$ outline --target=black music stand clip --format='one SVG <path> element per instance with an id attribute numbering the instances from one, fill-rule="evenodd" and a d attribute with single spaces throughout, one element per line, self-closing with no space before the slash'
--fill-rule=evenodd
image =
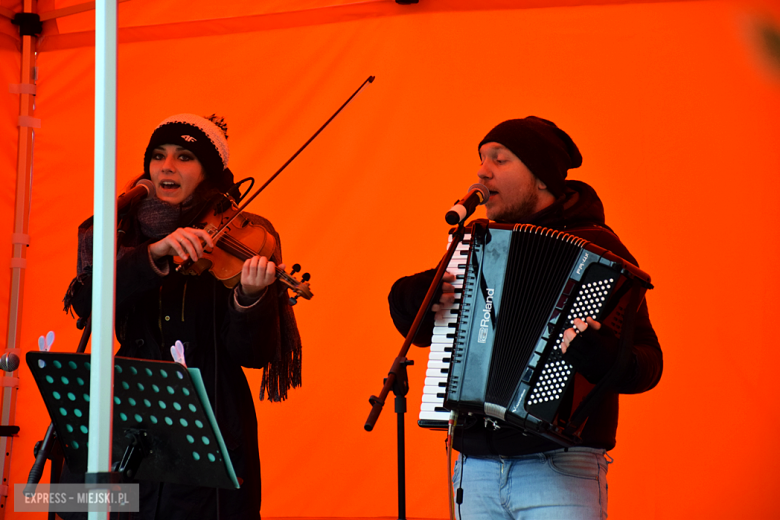
<path id="1" fill-rule="evenodd" d="M 113 400 L 112 457 L 112 473 L 87 474 L 87 482 L 95 483 L 122 480 L 148 480 L 227 489 L 239 489 L 239 484 L 208 398 L 198 369 L 189 369 L 178 363 L 115 357 Z M 45 403 L 69 468 L 75 473 L 84 473 L 87 469 L 87 446 L 89 429 L 90 354 L 28 352 L 26 358 Z"/>

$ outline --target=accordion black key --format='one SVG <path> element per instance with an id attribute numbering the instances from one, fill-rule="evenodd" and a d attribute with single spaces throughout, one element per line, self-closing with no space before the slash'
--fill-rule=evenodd
<path id="1" fill-rule="evenodd" d="M 567 445 L 577 443 L 577 432 L 566 431 L 573 411 L 593 387 L 562 358 L 561 345 L 564 330 L 571 327 L 574 319 L 591 317 L 620 335 L 625 315 L 637 311 L 629 308 L 630 295 L 637 306 L 650 286 L 650 277 L 634 265 L 583 239 L 566 233 L 530 225 L 503 225 L 478 219 L 471 223 L 459 255 L 455 257 L 449 268 L 463 281 L 456 288 L 460 297 L 452 309 L 438 312 L 419 423 L 422 427 L 445 428 L 449 410 L 495 418 Z"/>

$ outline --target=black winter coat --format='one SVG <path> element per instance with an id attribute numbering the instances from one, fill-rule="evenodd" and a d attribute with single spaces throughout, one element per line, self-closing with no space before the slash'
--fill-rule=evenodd
<path id="1" fill-rule="evenodd" d="M 117 262 L 116 281 L 116 334 L 121 346 L 116 355 L 145 359 L 172 361 L 170 347 L 178 339 L 184 344 L 187 366 L 199 368 L 210 400 L 241 486 L 240 490 L 219 490 L 219 501 L 221 520 L 260 518 L 261 486 L 256 414 L 251 391 L 242 368 L 265 368 L 279 353 L 281 342 L 280 311 L 280 304 L 278 282 L 271 284 L 258 302 L 251 307 L 239 308 L 234 301 L 234 289 L 229 289 L 209 274 L 186 276 L 179 274 L 170 264 L 168 274 L 163 276 L 153 267 L 148 249 L 153 240 L 144 240 L 124 254 Z M 140 482 L 141 512 L 132 518 L 176 520 L 216 518 L 216 490 L 209 488 L 154 482 Z M 71 305 L 79 316 L 88 316 L 91 310 L 91 276 L 81 276 L 72 285 Z M 253 220 L 261 222 L 279 239 L 270 222 L 253 215 Z M 281 262 L 279 247 L 273 261 Z"/>
<path id="2" fill-rule="evenodd" d="M 651 324 L 646 300 L 640 307 L 636 319 L 631 359 L 620 381 L 616 392 L 609 394 L 590 416 L 582 433 L 583 446 L 611 449 L 615 446 L 618 415 L 618 393 L 640 393 L 652 388 L 660 381 L 663 365 L 660 344 Z M 585 239 L 637 265 L 636 261 L 619 239 L 605 224 L 603 205 L 593 189 L 581 181 L 566 181 L 566 194 L 553 204 L 531 217 L 527 223 L 564 231 Z M 471 456 L 503 455 L 515 456 L 557 449 L 559 445 L 544 438 L 526 434 L 499 420 L 500 429 L 495 429 L 481 420 L 472 420 L 456 430 L 453 445 L 461 453 Z M 435 274 L 434 269 L 399 279 L 392 287 L 389 297 L 390 313 L 396 327 L 403 336 L 407 334 Z M 414 343 L 419 346 L 430 346 L 435 314 L 430 312 L 417 334 Z"/>

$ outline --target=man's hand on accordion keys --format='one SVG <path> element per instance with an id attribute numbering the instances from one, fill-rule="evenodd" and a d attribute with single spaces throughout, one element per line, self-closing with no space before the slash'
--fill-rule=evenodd
<path id="1" fill-rule="evenodd" d="M 451 308 L 455 300 L 456 295 L 455 292 L 455 287 L 453 284 L 456 280 L 456 276 L 449 272 L 445 272 L 442 278 L 441 295 L 437 303 L 434 303 L 430 309 L 434 312 L 438 312 L 441 310 Z"/>
<path id="2" fill-rule="evenodd" d="M 564 333 L 561 349 L 564 355 L 563 360 L 570 364 L 592 384 L 598 383 L 614 364 L 618 356 L 619 348 L 619 339 L 609 327 L 602 327 L 600 323 L 587 317 L 587 323 L 575 318 L 574 327 L 567 329 Z"/>
<path id="3" fill-rule="evenodd" d="M 589 317 L 587 317 L 585 322 L 578 318 L 574 318 L 574 327 L 565 330 L 561 347 L 562 353 L 566 353 L 571 343 L 577 336 L 583 332 L 590 326 L 597 331 L 601 329 L 601 324 Z"/>

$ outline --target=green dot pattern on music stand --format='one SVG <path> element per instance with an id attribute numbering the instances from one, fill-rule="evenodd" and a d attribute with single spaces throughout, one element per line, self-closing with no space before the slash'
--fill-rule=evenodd
<path id="1" fill-rule="evenodd" d="M 225 463 L 223 455 L 224 444 L 213 437 L 214 430 L 204 427 L 204 422 L 213 422 L 199 404 L 201 398 L 192 388 L 193 382 L 187 368 L 177 364 L 115 357 L 113 413 L 114 418 L 113 441 L 114 449 L 123 442 L 126 429 L 161 432 L 166 449 L 177 448 L 188 464 L 198 467 Z M 67 460 L 73 471 L 81 472 L 87 469 L 71 464 L 71 460 L 84 460 L 89 433 L 90 363 L 84 360 L 85 354 L 56 354 L 59 358 L 50 362 L 47 358 L 35 361 L 31 367 L 48 409 L 60 418 L 56 422 L 58 436 L 62 442 Z M 138 479 L 142 479 L 145 460 L 139 469 Z M 231 465 L 227 475 L 235 481 Z M 117 461 L 122 452 L 111 455 Z M 176 466 L 175 462 L 168 461 L 169 465 Z M 51 354 L 34 352 L 35 355 Z M 202 385 L 199 374 L 198 382 Z"/>

